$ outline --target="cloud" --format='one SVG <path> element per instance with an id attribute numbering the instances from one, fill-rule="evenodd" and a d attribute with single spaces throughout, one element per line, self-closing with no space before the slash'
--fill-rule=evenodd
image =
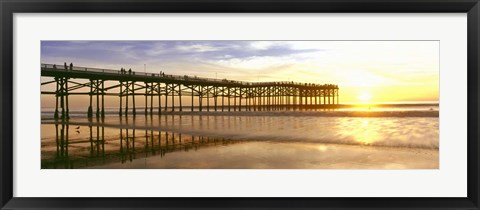
<path id="1" fill-rule="evenodd" d="M 124 67 L 143 70 L 143 64 L 147 64 L 149 71 L 154 72 L 162 71 L 181 75 L 185 74 L 211 77 L 215 75 L 224 78 L 236 78 L 244 80 L 256 80 L 260 77 L 265 80 L 275 80 L 275 75 L 295 65 L 303 62 L 305 54 L 324 51 L 320 48 L 305 47 L 299 48 L 292 43 L 280 41 L 42 41 L 42 63 L 55 63 L 72 62 L 77 65 L 117 69 Z"/>
<path id="2" fill-rule="evenodd" d="M 223 49 L 214 46 L 198 44 L 194 44 L 192 45 L 179 45 L 175 48 L 179 51 L 182 52 L 199 53 L 208 52 L 219 51 Z"/>
<path id="3" fill-rule="evenodd" d="M 42 41 L 42 60 L 46 60 L 51 57 L 59 57 L 63 56 L 67 59 L 74 57 L 88 59 L 95 61 L 127 63 L 142 62 L 153 62 L 160 61 L 172 62 L 195 59 L 198 60 L 215 62 L 226 59 L 237 59 L 249 60 L 260 57 L 277 57 L 283 59 L 284 57 L 293 56 L 297 54 L 320 51 L 322 49 L 293 49 L 291 45 L 285 42 L 281 42 L 247 41 Z"/>

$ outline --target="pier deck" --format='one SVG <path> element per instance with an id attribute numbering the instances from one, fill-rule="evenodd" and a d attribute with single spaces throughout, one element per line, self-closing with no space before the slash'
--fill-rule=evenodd
<path id="1" fill-rule="evenodd" d="M 55 118 L 69 118 L 68 98 L 74 95 L 90 95 L 88 113 L 89 118 L 93 116 L 93 100 L 96 100 L 96 107 L 95 116 L 104 117 L 105 111 L 104 100 L 105 96 L 114 96 L 119 97 L 119 115 L 137 114 L 134 96 L 143 96 L 145 100 L 145 114 L 154 114 L 153 100 L 158 100 L 156 109 L 158 114 L 167 111 L 184 111 L 185 96 L 190 98 L 190 111 L 194 111 L 195 106 L 200 111 L 253 111 L 290 109 L 295 110 L 314 107 L 321 108 L 335 108 L 339 103 L 339 89 L 337 85 L 326 84 L 301 83 L 290 81 L 266 82 L 248 82 L 224 79 L 215 79 L 184 75 L 174 75 L 105 69 L 85 67 L 48 64 L 41 64 L 41 76 L 53 78 L 54 80 L 42 83 L 42 86 L 55 83 L 56 87 L 55 91 L 42 91 L 42 94 L 50 94 L 55 96 L 56 100 Z M 116 84 L 110 84 L 105 87 L 105 81 L 112 81 Z M 78 79 L 89 80 L 81 84 Z M 171 100 L 170 107 L 167 101 Z"/>

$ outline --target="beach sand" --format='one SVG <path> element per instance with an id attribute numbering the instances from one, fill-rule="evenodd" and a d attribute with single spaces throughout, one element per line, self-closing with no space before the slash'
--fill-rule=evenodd
<path id="1" fill-rule="evenodd" d="M 41 153 L 43 169 L 58 168 L 112 168 L 167 169 L 171 168 L 184 169 L 359 169 L 439 169 L 439 148 L 438 117 L 421 117 L 414 115 L 381 117 L 327 116 L 279 115 L 270 116 L 214 116 L 180 115 L 144 116 L 139 114 L 135 117 L 123 118 L 116 116 L 107 116 L 104 120 L 90 119 L 83 117 L 74 117 L 66 121 L 42 120 L 41 131 Z"/>
<path id="2" fill-rule="evenodd" d="M 299 143 L 247 142 L 216 147 L 208 147 L 188 152 L 177 152 L 169 154 L 163 157 L 159 156 L 142 157 L 129 162 L 123 163 L 115 162 L 104 165 L 90 167 L 93 168 L 135 168 L 139 169 L 148 168 L 169 168 L 198 169 L 438 169 L 438 151 L 429 149 L 411 149 L 384 147 L 327 144 L 307 143 Z"/>
<path id="3" fill-rule="evenodd" d="M 89 133 L 90 127 L 70 125 L 68 144 L 65 139 L 56 139 L 54 130 L 55 126 L 51 124 L 45 124 L 41 126 L 45 134 L 42 144 L 42 168 L 75 168 L 124 169 L 128 168 L 139 169 L 439 169 L 438 149 L 340 144 L 293 141 L 243 140 L 183 135 L 173 133 L 135 129 L 135 135 L 133 129 L 129 130 L 127 143 L 127 130 L 123 128 L 121 137 L 118 128 L 103 127 L 98 127 L 98 142 L 96 126 L 92 126 L 92 141 L 81 134 Z"/>

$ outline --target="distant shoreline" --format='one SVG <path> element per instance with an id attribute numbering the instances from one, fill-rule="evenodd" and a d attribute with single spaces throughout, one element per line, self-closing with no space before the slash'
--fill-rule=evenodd
<path id="1" fill-rule="evenodd" d="M 280 117 L 284 116 L 301 117 L 311 117 L 315 116 L 318 117 L 430 117 L 439 118 L 439 110 L 431 110 L 421 111 L 417 110 L 409 111 L 401 110 L 403 111 L 370 111 L 366 110 L 364 111 L 246 111 L 226 112 L 216 111 L 218 112 L 210 111 L 211 112 L 203 111 L 196 111 L 192 112 L 188 111 L 181 112 L 177 111 L 162 112 L 161 115 L 165 115 L 194 116 L 263 116 Z M 77 116 L 73 115 L 70 117 L 77 118 L 87 118 L 86 113 L 79 112 L 76 114 L 82 114 L 82 116 Z M 106 113 L 108 117 L 117 116 L 119 117 L 117 112 L 111 112 L 110 113 Z M 142 112 L 137 112 L 136 117 L 143 117 L 146 115 Z M 49 120 L 53 119 L 53 114 L 52 117 L 42 118 L 42 120 Z M 158 116 L 158 112 L 154 112 L 153 115 Z M 129 117 L 133 117 L 133 115 L 129 113 Z"/>
<path id="2" fill-rule="evenodd" d="M 365 107 L 404 107 L 425 106 L 439 106 L 439 102 L 434 102 L 430 103 L 426 102 L 424 103 L 382 103 L 364 104 L 356 103 L 358 104 L 353 103 L 337 104 L 333 105 L 339 108 L 344 108 Z M 192 106 L 184 105 L 185 106 L 181 106 L 185 109 L 189 109 L 192 108 Z M 119 109 L 119 107 L 105 107 L 105 109 Z M 53 109 L 56 107 L 41 107 L 44 109 Z M 244 108 L 249 106 L 242 105 L 238 105 L 235 107 L 240 107 Z M 141 109 L 146 108 L 143 106 L 138 106 L 137 109 Z M 180 106 L 176 105 L 172 108 L 176 108 L 174 109 L 180 108 Z M 195 110 L 201 106 L 193 106 Z M 80 109 L 80 107 L 76 107 L 72 109 Z M 82 109 L 86 109 L 89 107 L 81 107 Z M 213 108 L 213 105 L 210 105 L 210 108 Z M 308 108 L 307 106 L 307 109 L 316 109 L 314 108 Z M 218 108 L 220 109 L 221 107 L 219 104 Z M 154 109 L 158 109 L 158 107 L 154 107 Z M 297 108 L 301 106 L 297 105 Z M 207 106 L 203 106 L 204 109 Z M 171 109 L 172 107 L 168 107 Z M 321 109 L 323 108 L 319 108 L 317 109 Z M 227 106 L 224 107 L 227 108 Z M 233 108 L 233 106 L 230 107 Z M 311 105 L 306 105 L 309 106 Z"/>
<path id="3" fill-rule="evenodd" d="M 353 104 L 338 104 L 337 106 L 341 108 L 363 107 L 403 107 L 422 106 L 439 106 L 439 103 L 385 103 L 367 104 L 355 104 L 351 103 Z"/>

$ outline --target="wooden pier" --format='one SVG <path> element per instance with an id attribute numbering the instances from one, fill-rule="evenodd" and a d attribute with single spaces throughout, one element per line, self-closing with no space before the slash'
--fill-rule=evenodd
<path id="1" fill-rule="evenodd" d="M 135 96 L 143 96 L 145 105 L 143 110 L 145 115 L 173 111 L 183 112 L 188 111 L 220 111 L 224 112 L 239 111 L 263 111 L 286 110 L 297 110 L 315 108 L 336 108 L 339 103 L 339 89 L 337 85 L 331 84 L 325 84 L 301 83 L 285 81 L 277 82 L 247 82 L 223 79 L 200 78 L 195 76 L 137 72 L 125 70 L 117 70 L 72 66 L 49 64 L 41 64 L 41 76 L 54 78 L 52 81 L 44 82 L 40 85 L 56 84 L 56 91 L 42 91 L 42 94 L 48 94 L 55 95 L 56 105 L 54 114 L 55 118 L 69 118 L 69 96 L 78 95 L 89 95 L 88 117 L 105 117 L 105 96 L 119 97 L 119 108 L 118 112 L 119 116 L 137 115 L 137 108 L 135 102 Z M 189 104 L 185 104 L 186 97 L 190 99 Z M 78 82 L 79 79 L 89 80 L 87 82 Z M 113 80 L 114 84 L 106 85 L 106 82 L 112 83 Z M 96 108 L 92 107 L 94 99 Z M 158 102 L 154 108 L 154 100 Z M 167 101 L 171 102 L 169 107 Z"/>

